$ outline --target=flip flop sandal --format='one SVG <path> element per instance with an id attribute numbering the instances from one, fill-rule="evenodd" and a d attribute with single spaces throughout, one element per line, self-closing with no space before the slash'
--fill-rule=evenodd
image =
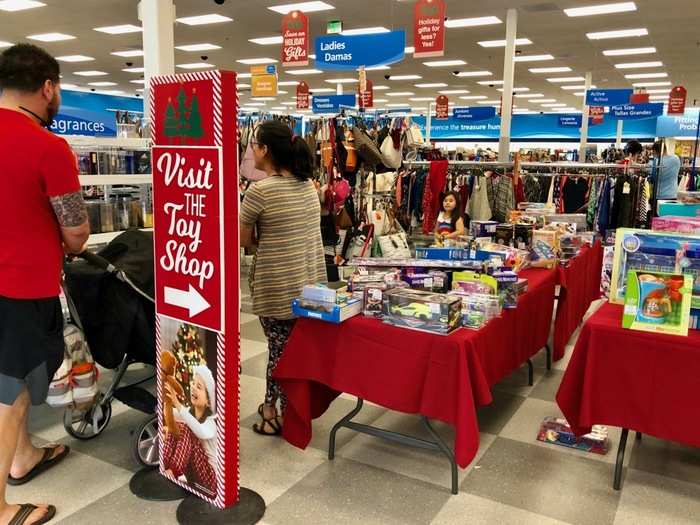
<path id="1" fill-rule="evenodd" d="M 253 431 L 259 435 L 268 436 L 279 436 L 282 432 L 282 428 L 277 420 L 277 416 L 268 419 L 261 416 L 262 418 L 262 424 L 255 423 L 252 427 Z M 266 426 L 272 429 L 272 432 L 265 431 Z"/>
<path id="2" fill-rule="evenodd" d="M 64 450 L 54 457 L 50 457 L 56 449 L 60 447 L 60 445 L 53 447 L 44 447 L 44 453 L 41 459 L 26 475 L 19 478 L 15 478 L 8 474 L 7 484 L 11 486 L 17 486 L 25 484 L 62 461 L 66 457 L 70 451 L 69 446 L 64 446 Z"/>
<path id="3" fill-rule="evenodd" d="M 38 507 L 31 504 L 23 504 L 7 525 L 25 525 L 28 518 Z M 50 521 L 56 515 L 56 508 L 49 504 L 45 515 L 37 521 L 35 521 L 30 525 L 42 525 Z"/>

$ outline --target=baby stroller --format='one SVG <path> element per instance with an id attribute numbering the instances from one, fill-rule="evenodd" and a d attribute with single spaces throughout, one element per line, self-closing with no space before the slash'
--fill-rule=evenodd
<path id="1" fill-rule="evenodd" d="M 154 375 L 130 385 L 120 386 L 128 367 L 136 363 L 156 366 L 153 249 L 153 237 L 151 231 L 129 230 L 119 235 L 96 254 L 85 252 L 77 259 L 64 265 L 65 281 L 95 360 L 101 367 L 114 370 L 114 377 L 106 391 L 100 392 L 94 404 L 87 411 L 68 407 L 64 414 L 64 426 L 67 432 L 76 439 L 85 440 L 93 439 L 102 433 L 109 423 L 112 413 L 111 403 L 115 398 L 130 407 L 145 413 L 150 417 L 134 432 L 132 452 L 137 462 L 144 466 L 155 466 L 158 462 L 158 431 L 155 396 L 140 385 L 152 379 Z"/>

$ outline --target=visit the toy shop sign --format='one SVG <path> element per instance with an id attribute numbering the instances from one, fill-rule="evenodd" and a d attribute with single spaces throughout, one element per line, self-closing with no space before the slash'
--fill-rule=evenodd
<path id="1" fill-rule="evenodd" d="M 158 347 L 158 399 L 160 471 L 165 477 L 220 509 L 237 504 L 239 497 L 238 471 L 239 367 L 239 263 L 236 87 L 234 73 L 212 71 L 156 77 L 151 80 L 150 114 L 153 144 L 152 148 L 156 309 L 156 343 Z"/>

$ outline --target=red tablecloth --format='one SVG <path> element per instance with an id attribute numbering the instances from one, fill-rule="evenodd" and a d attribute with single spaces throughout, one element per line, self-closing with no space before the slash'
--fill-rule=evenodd
<path id="1" fill-rule="evenodd" d="M 589 432 L 592 424 L 600 424 L 626 428 L 661 438 L 700 447 L 700 403 L 697 396 L 700 391 L 700 331 L 691 329 L 686 337 L 629 330 L 621 328 L 622 306 L 606 303 L 585 322 L 557 395 L 557 401 L 563 413 L 576 433 L 580 435 Z"/>
<path id="2" fill-rule="evenodd" d="M 560 289 L 554 326 L 553 343 L 553 357 L 555 361 L 564 357 L 566 345 L 581 322 L 591 303 L 600 298 L 600 285 L 603 253 L 603 249 L 599 240 L 591 248 L 585 247 L 581 250 L 580 254 L 571 260 L 567 267 L 558 267 L 558 282 Z"/>
<path id="3" fill-rule="evenodd" d="M 288 397 L 289 403 L 285 413 L 284 436 L 291 444 L 304 449 L 311 439 L 311 419 L 321 416 L 340 392 L 346 392 L 393 410 L 409 413 L 417 413 L 452 424 L 456 428 L 455 453 L 457 463 L 464 468 L 469 464 L 478 450 L 479 436 L 475 407 L 492 402 L 490 386 L 520 366 L 546 345 L 551 321 L 556 274 L 555 270 L 529 270 L 522 273 L 529 281 L 529 291 L 520 297 L 517 309 L 505 311 L 502 317 L 493 320 L 479 331 L 462 329 L 448 336 L 444 336 L 394 327 L 375 320 L 359 316 L 337 325 L 304 319 L 298 321 L 274 374 Z"/>

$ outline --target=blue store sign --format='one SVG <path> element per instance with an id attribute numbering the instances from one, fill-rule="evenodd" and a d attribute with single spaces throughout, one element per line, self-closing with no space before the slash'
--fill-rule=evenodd
<path id="1" fill-rule="evenodd" d="M 477 121 L 492 119 L 496 116 L 496 107 L 488 106 L 486 107 L 455 107 L 453 111 L 453 115 L 455 119 Z"/>
<path id="2" fill-rule="evenodd" d="M 404 57 L 405 43 L 405 31 L 401 30 L 384 33 L 351 36 L 333 35 L 318 37 L 315 42 L 315 67 L 322 70 L 355 70 L 361 66 L 371 66 L 386 65 L 401 61 Z"/>
<path id="3" fill-rule="evenodd" d="M 604 90 L 593 89 L 586 91 L 586 104 L 590 106 L 612 106 L 629 104 L 630 98 L 633 93 L 633 89 L 608 89 Z"/>
<path id="4" fill-rule="evenodd" d="M 564 114 L 559 116 L 559 127 L 565 127 L 580 128 L 582 125 L 582 114 L 572 114 L 568 115 Z"/>
<path id="5" fill-rule="evenodd" d="M 314 95 L 312 98 L 312 105 L 313 113 L 339 113 L 342 108 L 354 108 L 356 105 L 356 94 L 350 94 L 348 95 L 338 95 L 324 96 Z"/>
<path id="6" fill-rule="evenodd" d="M 670 115 L 660 116 L 657 120 L 656 136 L 661 137 L 684 137 L 695 138 L 697 133 L 700 116 L 700 110 L 686 111 L 684 115 Z"/>
<path id="7" fill-rule="evenodd" d="M 131 112 L 141 115 L 143 111 L 143 100 L 139 98 L 122 97 L 93 93 L 61 90 L 62 103 L 58 115 L 54 118 L 54 123 L 50 130 L 59 135 L 76 135 L 113 137 L 117 135 L 116 116 L 116 111 L 124 111 Z"/>
<path id="8" fill-rule="evenodd" d="M 613 119 L 620 120 L 626 120 L 645 119 L 657 117 L 663 115 L 663 103 L 646 103 L 642 104 L 635 104 L 615 105 L 610 108 L 610 115 Z"/>

